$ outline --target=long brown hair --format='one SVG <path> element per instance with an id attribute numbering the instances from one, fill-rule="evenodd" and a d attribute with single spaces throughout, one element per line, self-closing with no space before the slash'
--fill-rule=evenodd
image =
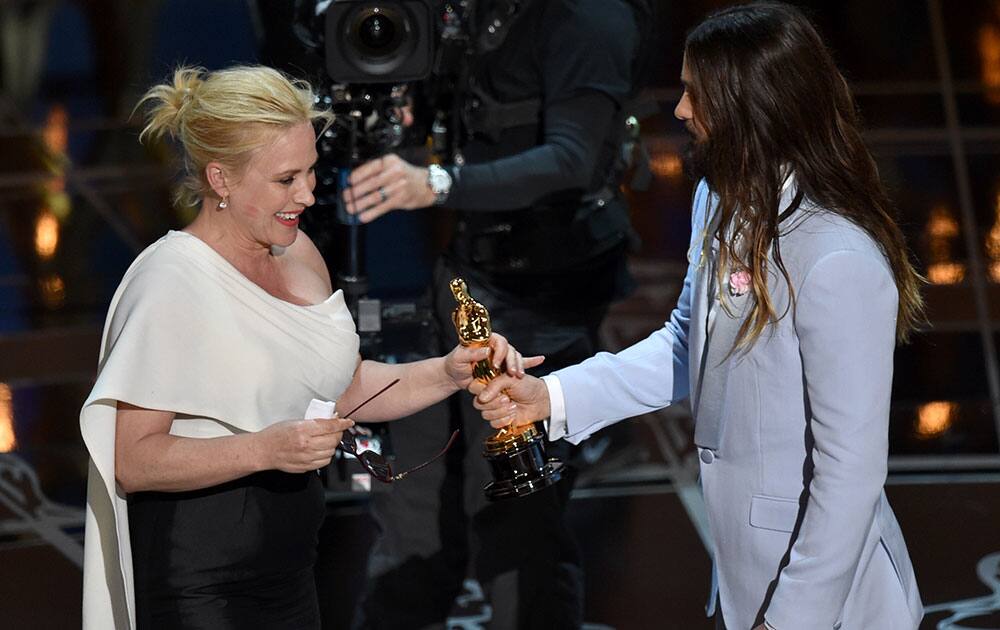
<path id="1" fill-rule="evenodd" d="M 895 210 L 881 182 L 873 158 L 862 141 L 856 108 L 851 92 L 816 29 L 798 9 L 784 4 L 767 2 L 727 8 L 710 16 L 687 35 L 685 55 L 690 77 L 689 91 L 696 121 L 707 134 L 697 151 L 711 188 L 719 197 L 714 234 L 719 241 L 718 286 L 722 286 L 723 274 L 734 268 L 750 271 L 754 306 L 740 329 L 735 347 L 750 348 L 770 322 L 780 318 L 767 287 L 769 253 L 794 298 L 790 279 L 781 258 L 779 235 L 779 194 L 786 176 L 793 172 L 799 192 L 792 206 L 797 208 L 803 197 L 852 221 L 867 232 L 881 249 L 892 269 L 899 296 L 896 334 L 898 341 L 906 341 L 911 331 L 923 320 L 922 280 L 911 264 L 909 251 L 894 217 Z"/>

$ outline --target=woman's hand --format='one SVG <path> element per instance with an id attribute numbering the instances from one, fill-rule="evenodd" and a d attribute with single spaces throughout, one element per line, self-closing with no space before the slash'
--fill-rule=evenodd
<path id="1" fill-rule="evenodd" d="M 475 408 L 481 411 L 484 420 L 489 421 L 492 427 L 499 429 L 510 425 L 519 426 L 532 423 L 549 417 L 551 412 L 548 389 L 541 379 L 528 375 L 516 378 L 504 373 L 486 385 L 474 380 L 467 389 L 476 396 L 473 403 Z"/>
<path id="2" fill-rule="evenodd" d="M 261 469 L 274 469 L 292 473 L 301 473 L 319 469 L 330 463 L 334 453 L 341 440 L 343 431 L 354 425 L 352 420 L 333 417 L 328 419 L 289 420 L 276 423 L 256 434 L 256 449 L 261 459 Z"/>
<path id="3" fill-rule="evenodd" d="M 494 333 L 489 338 L 487 347 L 474 348 L 457 345 L 445 358 L 445 370 L 448 377 L 455 385 L 460 390 L 468 389 L 474 380 L 473 373 L 474 364 L 484 359 L 488 359 L 492 356 L 492 363 L 494 367 L 512 378 L 520 378 L 525 376 L 525 370 L 541 364 L 544 360 L 543 356 L 524 357 L 501 335 Z"/>

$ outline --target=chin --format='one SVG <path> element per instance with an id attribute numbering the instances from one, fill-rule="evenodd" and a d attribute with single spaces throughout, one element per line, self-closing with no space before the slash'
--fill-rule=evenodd
<path id="1" fill-rule="evenodd" d="M 296 227 L 294 228 L 284 228 L 280 234 L 275 235 L 275 238 L 271 238 L 271 244 L 275 246 L 284 247 L 289 247 L 295 242 L 298 236 L 299 229 Z"/>
<path id="2" fill-rule="evenodd" d="M 682 160 L 683 172 L 690 181 L 697 182 L 707 176 L 706 167 L 706 158 L 703 144 L 693 137 L 682 151 Z"/>

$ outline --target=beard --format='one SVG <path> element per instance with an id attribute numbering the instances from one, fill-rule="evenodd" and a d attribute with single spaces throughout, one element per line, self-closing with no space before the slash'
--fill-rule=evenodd
<path id="1" fill-rule="evenodd" d="M 692 133 L 688 142 L 685 146 L 682 152 L 682 163 L 684 175 L 691 181 L 696 183 L 702 179 L 708 177 L 707 168 L 707 142 L 698 140 Z"/>

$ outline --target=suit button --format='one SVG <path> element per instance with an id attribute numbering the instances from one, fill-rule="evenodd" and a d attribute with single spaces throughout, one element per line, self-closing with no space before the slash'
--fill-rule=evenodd
<path id="1" fill-rule="evenodd" d="M 702 462 L 706 464 L 712 464 L 715 458 L 713 451 L 707 449 L 703 449 L 700 454 L 700 458 Z"/>

